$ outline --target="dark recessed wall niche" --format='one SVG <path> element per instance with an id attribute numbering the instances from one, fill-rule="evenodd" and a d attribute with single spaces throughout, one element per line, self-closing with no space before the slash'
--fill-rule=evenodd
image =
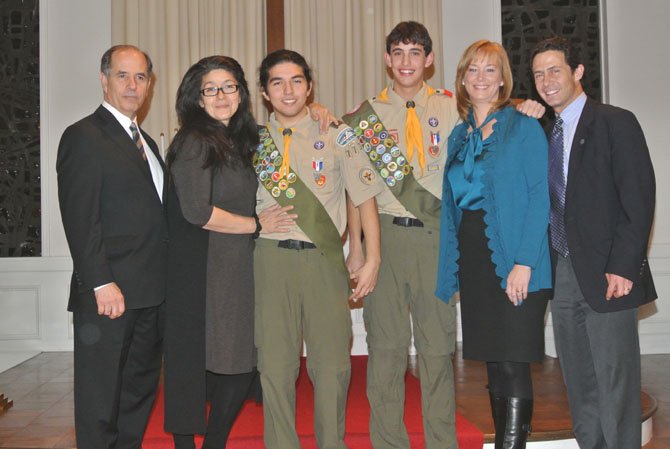
<path id="1" fill-rule="evenodd" d="M 38 0 L 0 0 L 0 257 L 41 256 L 40 128 L 39 89 L 39 27 Z"/>
<path id="2" fill-rule="evenodd" d="M 547 37 L 559 35 L 569 38 L 576 49 L 578 49 L 585 66 L 585 73 L 582 83 L 587 95 L 600 101 L 602 96 L 600 28 L 600 9 L 598 0 L 501 0 L 502 43 L 509 55 L 514 78 L 514 89 L 512 94 L 514 98 L 539 98 L 535 90 L 531 74 L 530 53 L 535 44 Z"/>

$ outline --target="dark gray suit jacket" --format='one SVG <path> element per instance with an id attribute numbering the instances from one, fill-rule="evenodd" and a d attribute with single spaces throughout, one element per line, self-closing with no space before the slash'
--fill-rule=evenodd
<path id="1" fill-rule="evenodd" d="M 592 308 L 600 313 L 632 308 L 651 301 L 657 297 L 647 258 L 648 244 L 655 209 L 655 177 L 649 153 L 641 127 L 633 114 L 626 110 L 587 99 L 576 130 L 571 150 L 566 191 L 565 217 L 568 245 L 574 270 L 583 295 Z M 607 288 L 605 273 L 613 273 L 633 281 L 632 291 L 624 297 L 607 301 L 605 295 Z"/>

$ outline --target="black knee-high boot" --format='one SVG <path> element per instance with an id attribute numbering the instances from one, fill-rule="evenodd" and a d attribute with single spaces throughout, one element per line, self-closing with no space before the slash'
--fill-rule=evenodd
<path id="1" fill-rule="evenodd" d="M 256 370 L 249 373 L 234 375 L 219 375 L 207 371 L 207 379 L 208 395 L 210 403 L 210 410 L 205 437 L 202 449 L 221 449 L 225 448 L 228 437 L 237 416 L 244 402 L 248 396 L 250 387 L 257 374 Z"/>
<path id="2" fill-rule="evenodd" d="M 490 401 L 495 433 L 495 449 L 502 449 L 503 440 L 505 432 L 505 427 L 507 419 L 507 398 L 505 397 L 497 396 L 490 391 L 489 392 Z"/>
<path id="3" fill-rule="evenodd" d="M 507 398 L 506 422 L 504 426 L 504 437 L 502 449 L 525 449 L 528 436 L 531 431 L 531 421 L 533 410 L 533 399 L 528 399 L 512 397 Z M 498 432 L 496 432 L 496 441 L 497 437 Z"/>

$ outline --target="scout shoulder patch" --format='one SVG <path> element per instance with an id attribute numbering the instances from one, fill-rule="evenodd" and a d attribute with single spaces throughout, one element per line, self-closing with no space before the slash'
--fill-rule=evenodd
<path id="1" fill-rule="evenodd" d="M 436 89 L 436 93 L 444 95 L 448 97 L 453 97 L 453 93 L 450 91 L 446 89 Z"/>
<path id="2" fill-rule="evenodd" d="M 344 147 L 355 139 L 356 135 L 354 131 L 351 127 L 347 126 L 340 131 L 336 138 L 336 142 L 338 146 Z"/>

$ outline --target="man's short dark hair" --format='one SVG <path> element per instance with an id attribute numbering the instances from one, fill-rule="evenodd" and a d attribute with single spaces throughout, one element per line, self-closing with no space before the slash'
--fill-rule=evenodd
<path id="1" fill-rule="evenodd" d="M 269 71 L 275 66 L 281 63 L 289 62 L 297 65 L 302 68 L 304 77 L 308 83 L 312 83 L 312 74 L 311 69 L 303 56 L 295 51 L 285 49 L 281 49 L 268 54 L 263 60 L 259 69 L 259 82 L 261 89 L 265 91 L 269 80 Z"/>
<path id="2" fill-rule="evenodd" d="M 109 77 L 111 66 L 111 62 L 113 54 L 118 51 L 125 50 L 135 50 L 143 54 L 146 60 L 147 66 L 147 76 L 152 74 L 153 65 L 151 60 L 148 54 L 137 47 L 132 45 L 122 44 L 124 45 L 117 45 L 113 46 L 106 51 L 101 58 L 100 71 Z"/>
<path id="3" fill-rule="evenodd" d="M 573 72 L 582 62 L 578 50 L 574 48 L 568 39 L 560 36 L 552 36 L 554 37 L 547 38 L 535 45 L 531 52 L 531 64 L 537 54 L 549 51 L 554 51 L 563 52 L 566 62 L 570 67 Z"/>
<path id="4" fill-rule="evenodd" d="M 401 43 L 406 44 L 415 44 L 423 46 L 426 56 L 432 52 L 432 40 L 427 30 L 423 24 L 413 21 L 405 21 L 397 24 L 386 38 L 386 53 L 390 54 L 392 45 L 397 45 Z"/>

